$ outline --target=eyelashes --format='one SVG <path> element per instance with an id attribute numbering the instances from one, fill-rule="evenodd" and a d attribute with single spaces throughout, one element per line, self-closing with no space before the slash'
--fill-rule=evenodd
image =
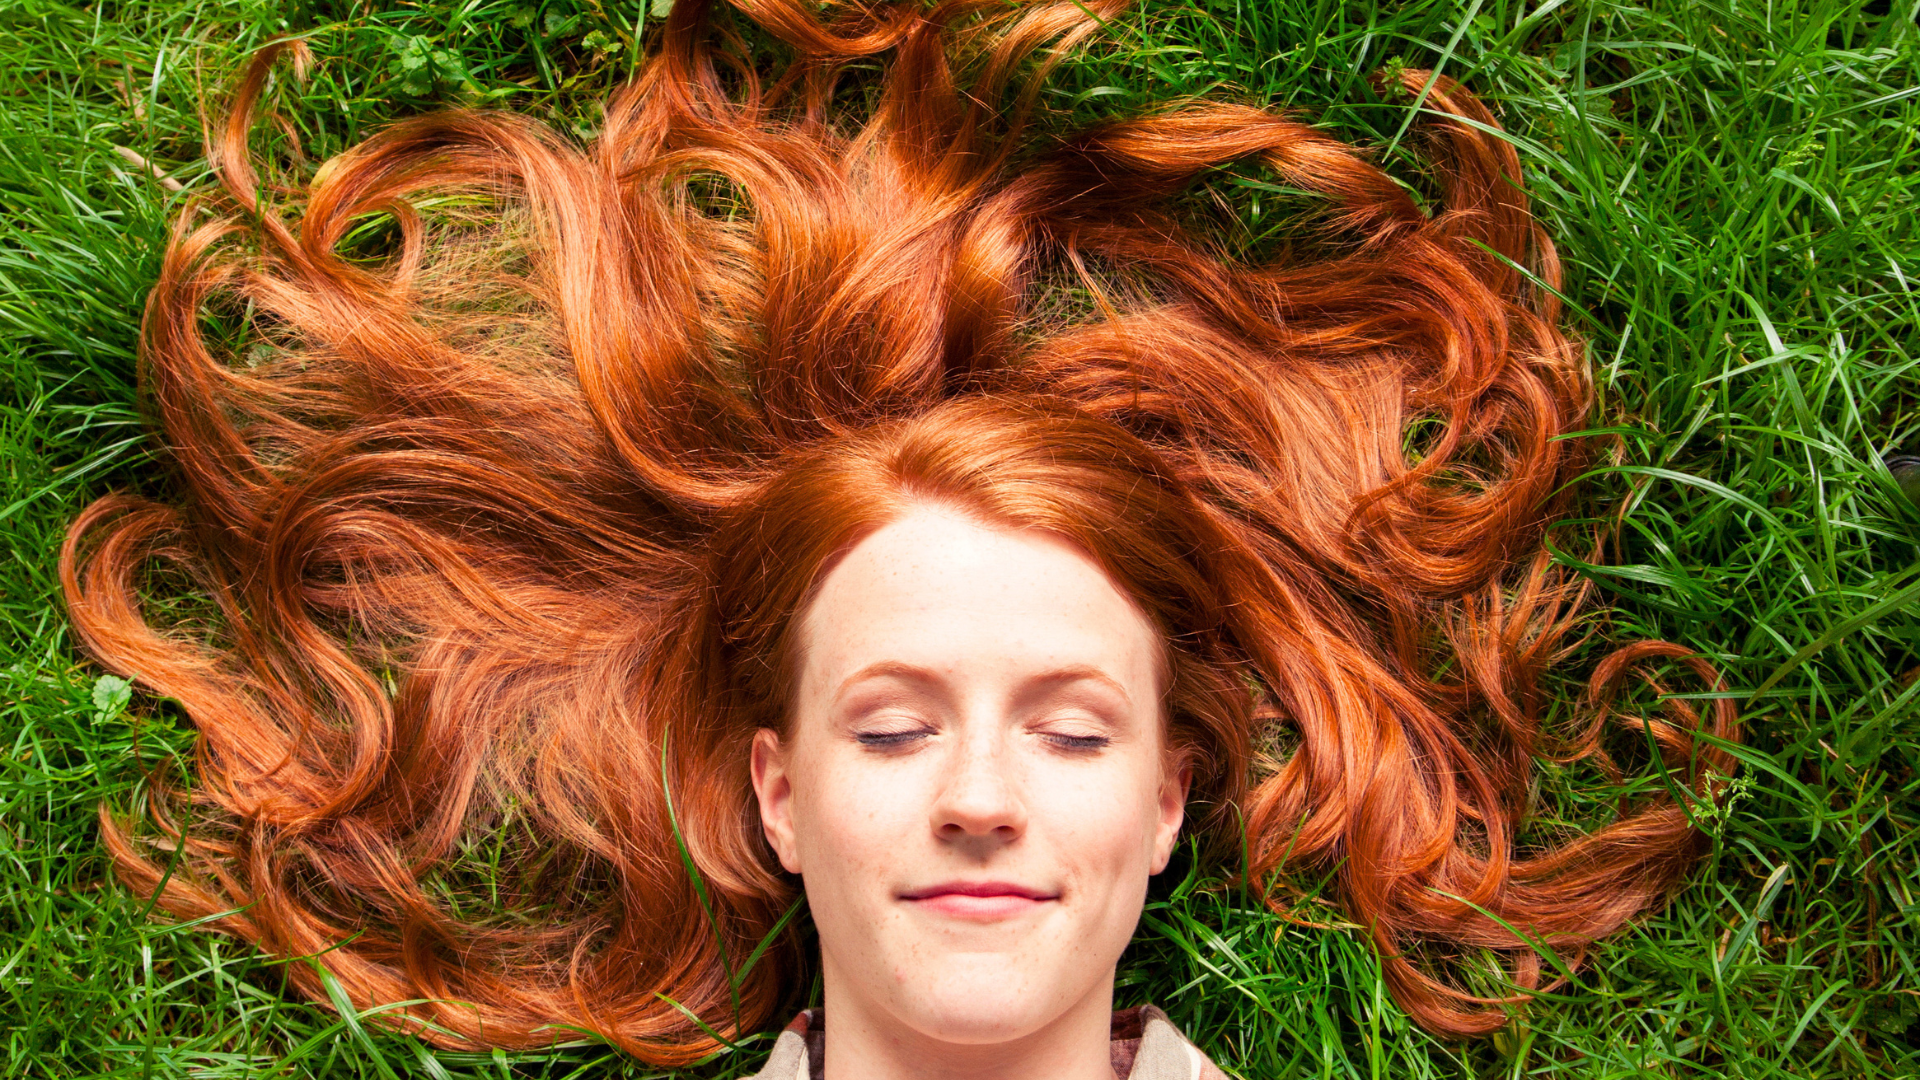
<path id="1" fill-rule="evenodd" d="M 900 731 L 856 732 L 855 739 L 863 746 L 882 749 L 900 747 L 931 734 L 930 730 L 922 729 Z"/>
<path id="2" fill-rule="evenodd" d="M 1077 752 L 1089 752 L 1105 748 L 1112 743 L 1111 737 L 1102 735 L 1071 735 L 1055 733 L 1046 733 L 1042 736 L 1049 742 L 1062 749 Z"/>

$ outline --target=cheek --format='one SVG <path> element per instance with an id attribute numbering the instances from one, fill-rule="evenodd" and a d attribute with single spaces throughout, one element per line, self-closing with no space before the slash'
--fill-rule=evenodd
<path id="1" fill-rule="evenodd" d="M 908 838 L 918 797 L 911 777 L 901 772 L 858 767 L 859 763 L 836 760 L 829 754 L 810 760 L 802 759 L 794 777 L 792 812 L 795 842 L 801 854 L 805 883 L 810 896 L 822 890 L 843 895 L 877 883 Z"/>
<path id="2" fill-rule="evenodd" d="M 1159 813 L 1158 796 L 1159 771 L 1154 765 L 1128 760 L 1106 769 L 1053 770 L 1031 785 L 1032 820 L 1036 826 L 1044 823 L 1064 861 L 1086 864 L 1088 870 L 1119 878 L 1144 877 L 1149 874 Z"/>

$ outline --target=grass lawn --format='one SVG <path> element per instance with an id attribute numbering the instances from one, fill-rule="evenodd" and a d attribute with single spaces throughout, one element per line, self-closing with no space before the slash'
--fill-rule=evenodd
<path id="1" fill-rule="evenodd" d="M 1592 426 L 1613 433 L 1618 451 L 1584 486 L 1582 516 L 1612 531 L 1603 566 L 1578 562 L 1580 522 L 1565 531 L 1567 558 L 1601 586 L 1587 665 L 1610 643 L 1651 636 L 1687 643 L 1722 666 L 1749 733 L 1733 794 L 1707 822 L 1713 850 L 1670 909 L 1598 949 L 1578 975 L 1486 1041 L 1445 1043 L 1414 1029 L 1386 995 L 1364 937 L 1315 900 L 1317 881 L 1294 882 L 1314 926 L 1284 922 L 1201 866 L 1162 879 L 1120 975 L 1123 999 L 1158 1001 L 1227 1069 L 1245 1077 L 1920 1077 L 1920 560 L 1920 464 L 1907 497 L 1882 455 L 1920 447 L 1920 41 L 1912 0 L 1721 0 L 1351 3 L 1304 0 L 1152 2 L 1057 76 L 1051 101 L 1065 123 L 1202 93 L 1302 110 L 1419 184 L 1407 134 L 1413 103 L 1372 94 L 1364 75 L 1385 65 L 1439 66 L 1485 97 L 1508 125 L 1568 270 L 1569 322 L 1588 340 L 1601 398 Z M 308 35 L 319 62 L 305 86 L 283 86 L 278 105 L 316 164 L 390 118 L 451 102 L 499 104 L 591 136 L 596 98 L 628 71 L 648 27 L 646 0 L 427 0 L 411 4 L 178 0 L 84 7 L 43 0 L 0 0 L 0 647 L 0 1074 L 10 1075 L 663 1076 L 585 1040 L 540 1053 L 444 1053 L 282 994 L 281 967 L 231 940 L 151 921 L 148 901 L 113 884 L 96 838 L 99 806 L 133 807 L 149 767 L 192 746 L 186 718 L 84 663 L 65 629 L 54 563 L 64 526 L 88 500 L 116 486 L 164 493 L 164 463 L 139 414 L 134 363 L 140 310 L 181 193 L 207 184 L 196 106 L 259 43 L 289 31 Z M 1222 174 L 1207 185 L 1256 248 L 1297 220 L 1256 175 Z M 1593 820 L 1611 793 L 1579 771 L 1542 767 L 1543 827 Z M 751 1074 L 770 1040 L 754 1035 L 685 1077 Z"/>

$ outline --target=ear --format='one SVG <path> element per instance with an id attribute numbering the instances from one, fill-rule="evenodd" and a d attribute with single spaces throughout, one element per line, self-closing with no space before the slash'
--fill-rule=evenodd
<path id="1" fill-rule="evenodd" d="M 751 778 L 759 808 L 764 835 L 787 872 L 798 874 L 801 870 L 791 817 L 792 784 L 789 776 L 787 756 L 778 734 L 774 730 L 762 728 L 756 732 L 751 753 Z"/>
<path id="2" fill-rule="evenodd" d="M 1183 761 L 1175 768 L 1167 770 L 1160 785 L 1158 804 L 1159 816 L 1155 833 L 1151 874 L 1159 874 L 1168 864 L 1184 818 L 1184 811 L 1191 783 L 1192 767 Z"/>

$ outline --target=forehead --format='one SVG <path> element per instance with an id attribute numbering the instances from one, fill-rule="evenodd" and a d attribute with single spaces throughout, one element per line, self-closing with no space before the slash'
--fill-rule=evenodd
<path id="1" fill-rule="evenodd" d="M 800 627 L 802 684 L 821 677 L 835 679 L 873 663 L 898 663 L 949 675 L 990 675 L 1014 678 L 1072 667 L 1092 667 L 1117 681 L 1151 688 L 1157 681 L 1159 641 L 1147 619 L 1088 556 L 1057 534 L 991 526 L 942 507 L 918 506 L 863 539 L 843 556 L 822 581 Z"/>

